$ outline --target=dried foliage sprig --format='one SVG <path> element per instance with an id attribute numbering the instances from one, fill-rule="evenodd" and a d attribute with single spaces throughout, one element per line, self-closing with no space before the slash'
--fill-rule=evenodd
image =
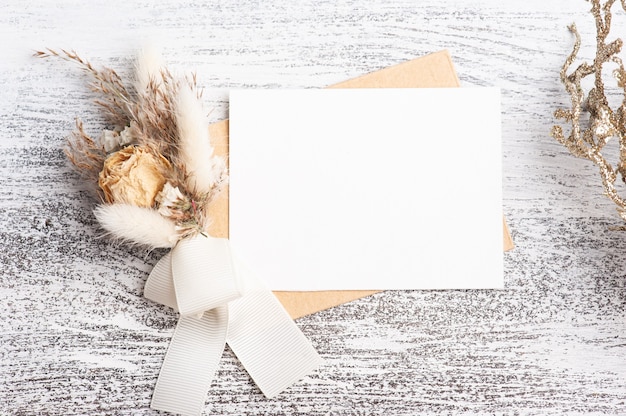
<path id="1" fill-rule="evenodd" d="M 160 57 L 152 51 L 144 51 L 137 59 L 134 80 L 126 84 L 113 68 L 98 69 L 73 51 L 47 49 L 34 54 L 41 58 L 56 57 L 76 63 L 91 76 L 90 88 L 100 96 L 95 102 L 103 109 L 107 121 L 114 126 L 113 130 L 103 130 L 100 137 L 94 139 L 87 134 L 80 119 L 67 143 L 66 154 L 77 170 L 99 184 L 101 198 L 107 203 L 96 208 L 95 214 L 102 227 L 114 237 L 128 242 L 156 247 L 172 247 L 179 239 L 207 231 L 209 225 L 208 206 L 227 181 L 226 163 L 223 158 L 215 155 L 209 138 L 207 117 L 201 103 L 195 75 L 178 79 L 162 65 Z"/>
<path id="2" fill-rule="evenodd" d="M 595 19 L 596 33 L 596 55 L 592 63 L 583 62 L 569 74 L 568 71 L 576 59 L 581 45 L 581 37 L 575 25 L 569 26 L 569 30 L 576 36 L 573 50 L 566 60 L 560 72 L 560 78 L 571 99 L 571 109 L 556 109 L 555 117 L 571 124 L 570 134 L 566 137 L 560 125 L 554 125 L 551 134 L 558 142 L 562 144 L 575 156 L 589 160 L 599 167 L 601 179 L 605 194 L 616 204 L 620 216 L 626 221 L 626 200 L 617 192 L 616 181 L 619 175 L 626 183 L 626 72 L 622 61 L 618 55 L 621 51 L 623 43 L 619 38 L 607 43 L 607 38 L 611 30 L 612 14 L 611 10 L 616 0 L 608 0 L 603 3 L 599 0 L 591 0 L 591 13 Z M 613 72 L 617 85 L 622 91 L 624 98 L 620 106 L 614 110 L 610 107 L 606 94 L 603 76 L 603 69 L 606 64 L 612 64 L 616 66 Z M 619 140 L 619 159 L 615 166 L 601 153 L 610 139 L 615 137 Z M 593 86 L 586 95 L 581 83 L 585 77 L 593 77 Z M 584 112 L 589 112 L 589 119 L 587 124 L 582 118 Z M 620 0 L 622 9 L 626 11 L 626 0 Z"/>
<path id="3" fill-rule="evenodd" d="M 95 68 L 90 62 L 83 59 L 74 51 L 67 51 L 62 49 L 60 52 L 50 49 L 43 51 L 34 52 L 36 57 L 45 58 L 53 56 L 66 60 L 76 62 L 85 71 L 91 75 L 92 79 L 89 85 L 92 91 L 101 95 L 100 99 L 94 101 L 103 108 L 105 117 L 112 124 L 118 126 L 122 126 L 127 124 L 128 120 L 132 118 L 132 108 L 134 91 L 127 88 L 124 84 L 120 76 L 113 69 L 105 67 L 101 69 Z"/>

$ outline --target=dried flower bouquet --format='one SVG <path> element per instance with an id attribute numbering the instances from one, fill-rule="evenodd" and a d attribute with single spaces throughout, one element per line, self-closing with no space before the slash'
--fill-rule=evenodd
<path id="1" fill-rule="evenodd" d="M 208 236 L 208 207 L 227 180 L 226 161 L 215 154 L 210 142 L 207 117 L 200 101 L 194 76 L 177 80 L 162 65 L 156 53 L 143 52 L 138 59 L 135 80 L 126 86 L 116 72 L 108 68 L 98 70 L 73 52 L 47 50 L 35 54 L 40 57 L 57 56 L 77 63 L 92 76 L 92 89 L 103 97 L 98 101 L 112 127 L 94 139 L 86 133 L 80 120 L 67 145 L 67 155 L 77 169 L 98 185 L 102 203 L 94 212 L 99 223 L 114 238 L 135 244 L 172 248 L 154 267 L 145 284 L 144 294 L 146 298 L 180 312 L 180 317 L 158 378 L 151 401 L 151 408 L 187 415 L 200 415 L 226 343 L 231 348 L 266 397 L 274 397 L 321 365 L 321 358 L 275 297 L 255 275 L 238 264 L 227 239 Z"/>
<path id="2" fill-rule="evenodd" d="M 79 119 L 66 147 L 66 154 L 77 170 L 99 187 L 99 193 L 103 203 L 93 211 L 99 223 L 113 237 L 126 242 L 154 247 L 172 247 L 181 239 L 206 232 L 209 225 L 208 206 L 228 180 L 225 158 L 214 155 L 208 132 L 208 121 L 200 99 L 195 76 L 177 79 L 164 67 L 158 54 L 149 50 L 142 52 L 137 59 L 134 81 L 124 85 L 120 76 L 111 68 L 98 69 L 75 53 L 63 50 L 59 52 L 49 49 L 34 54 L 43 58 L 53 56 L 76 62 L 91 76 L 91 89 L 101 96 L 96 102 L 103 110 L 107 121 L 114 128 L 103 130 L 99 137 L 93 138 L 86 133 L 82 123 Z"/>

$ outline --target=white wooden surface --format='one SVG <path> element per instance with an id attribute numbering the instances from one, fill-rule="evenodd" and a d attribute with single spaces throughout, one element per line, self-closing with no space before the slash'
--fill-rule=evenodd
<path id="1" fill-rule="evenodd" d="M 445 48 L 450 51 L 463 86 L 495 86 L 503 88 L 504 208 L 516 245 L 515 250 L 505 255 L 505 291 L 389 291 L 296 321 L 327 361 L 322 369 L 274 400 L 265 400 L 228 349 L 206 405 L 207 414 L 254 415 L 260 414 L 365 415 L 463 414 L 626 414 L 626 234 L 610 230 L 623 222 L 602 195 L 595 167 L 573 158 L 549 137 L 553 110 L 568 103 L 557 74 L 574 41 L 565 27 L 575 20 L 588 44 L 582 54 L 589 59 L 595 35 L 588 2 L 580 0 L 473 1 L 453 0 L 327 1 L 149 1 L 111 0 L 104 2 L 3 0 L 0 9 L 0 299 L 0 415 L 150 415 L 149 400 L 177 315 L 141 297 L 145 276 L 162 253 L 130 249 L 99 239 L 86 186 L 70 169 L 59 149 L 79 114 L 93 133 L 102 127 L 81 74 L 71 63 L 30 59 L 31 50 L 46 47 L 75 49 L 93 62 L 129 72 L 132 52 L 148 38 L 161 45 L 172 68 L 196 71 L 215 121 L 227 117 L 227 91 L 235 87 L 320 87 Z M 626 19 L 622 10 L 613 33 L 626 37 Z M 456 221 L 468 221 L 461 206 Z M 458 186 L 469 186 L 460 171 Z"/>

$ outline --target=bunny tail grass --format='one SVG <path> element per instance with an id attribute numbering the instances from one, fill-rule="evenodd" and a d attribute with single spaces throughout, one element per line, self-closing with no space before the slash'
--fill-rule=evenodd
<path id="1" fill-rule="evenodd" d="M 135 87 L 137 91 L 141 93 L 147 90 L 152 83 L 158 88 L 162 81 L 162 76 L 161 72 L 165 67 L 161 53 L 159 49 L 152 45 L 147 45 L 140 50 L 135 63 L 136 75 Z"/>
<path id="2" fill-rule="evenodd" d="M 170 221 L 153 209 L 124 204 L 109 204 L 97 206 L 94 211 L 94 215 L 100 224 L 112 237 L 126 242 L 158 248 L 173 247 L 176 243 L 179 237 L 174 222 Z"/>
<path id="3" fill-rule="evenodd" d="M 208 129 L 208 121 L 200 101 L 193 90 L 184 84 L 178 92 L 176 111 L 177 122 L 180 139 L 180 159 L 185 165 L 189 174 L 188 187 L 199 192 L 210 192 L 216 184 L 222 181 L 225 168 L 225 159 L 213 155 L 213 148 L 211 144 Z"/>

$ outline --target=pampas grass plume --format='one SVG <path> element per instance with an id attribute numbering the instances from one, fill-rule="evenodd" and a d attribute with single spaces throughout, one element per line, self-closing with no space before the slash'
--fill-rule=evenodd
<path id="1" fill-rule="evenodd" d="M 102 227 L 114 238 L 127 242 L 136 244 L 149 246 L 152 248 L 166 248 L 173 247 L 176 243 L 179 237 L 175 224 L 164 217 L 155 210 L 150 208 L 146 208 L 125 204 L 108 204 L 97 206 L 94 211 L 94 215 Z"/>

